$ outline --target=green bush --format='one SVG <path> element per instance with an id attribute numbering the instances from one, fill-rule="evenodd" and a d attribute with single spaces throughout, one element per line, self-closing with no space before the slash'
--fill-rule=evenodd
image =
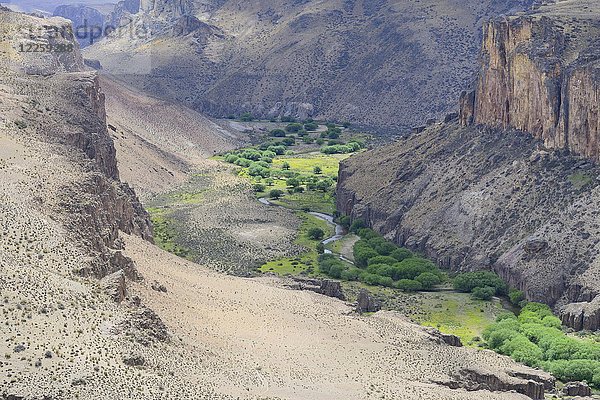
<path id="1" fill-rule="evenodd" d="M 245 113 L 244 113 L 240 116 L 240 120 L 244 122 L 249 122 L 254 120 L 254 118 L 252 114 L 248 112 Z"/>
<path id="2" fill-rule="evenodd" d="M 269 192 L 269 197 L 272 199 L 277 199 L 281 198 L 284 193 L 280 190 L 278 189 L 274 189 Z"/>
<path id="3" fill-rule="evenodd" d="M 433 273 L 429 272 L 425 272 L 418 275 L 415 279 L 415 280 L 421 283 L 423 289 L 427 290 L 432 288 L 437 285 L 441 284 L 441 280 L 439 276 Z"/>
<path id="4" fill-rule="evenodd" d="M 505 294 L 507 287 L 500 277 L 494 273 L 489 271 L 478 271 L 476 272 L 470 272 L 457 275 L 453 280 L 454 288 L 459 291 L 467 293 L 478 287 L 491 287 L 495 288 L 495 294 L 500 295 Z"/>
<path id="5" fill-rule="evenodd" d="M 318 129 L 319 125 L 313 122 L 308 122 L 304 124 L 304 129 L 307 131 L 315 131 Z"/>
<path id="6" fill-rule="evenodd" d="M 366 244 L 365 246 L 361 245 L 355 245 L 353 251 L 355 262 L 357 266 L 363 268 L 368 265 L 368 260 L 379 255 L 376 251 L 371 248 Z M 360 242 L 360 241 L 356 243 L 358 244 Z"/>
<path id="7" fill-rule="evenodd" d="M 369 259 L 367 264 L 369 265 L 380 264 L 387 264 L 391 265 L 396 263 L 397 261 L 395 258 L 387 256 L 378 255 Z"/>
<path id="8" fill-rule="evenodd" d="M 523 292 L 519 290 L 513 289 L 512 288 L 509 292 L 509 299 L 512 304 L 516 305 L 520 305 L 520 304 L 524 299 L 525 301 L 525 296 Z"/>
<path id="9" fill-rule="evenodd" d="M 298 132 L 303 129 L 303 125 L 299 123 L 291 123 L 286 126 L 285 130 L 290 133 L 294 133 Z"/>
<path id="10" fill-rule="evenodd" d="M 418 291 L 422 289 L 422 284 L 419 282 L 415 280 L 407 279 L 401 279 L 396 282 L 395 287 L 403 291 L 410 292 L 414 292 Z"/>
<path id="11" fill-rule="evenodd" d="M 397 248 L 391 252 L 390 256 L 394 258 L 398 261 L 402 261 L 405 259 L 413 257 L 413 255 L 411 251 L 407 249 L 403 248 Z"/>
<path id="12" fill-rule="evenodd" d="M 325 233 L 322 228 L 314 227 L 308 230 L 307 235 L 311 240 L 321 240 L 325 237 Z"/>
<path id="13" fill-rule="evenodd" d="M 270 131 L 270 136 L 275 137 L 285 137 L 287 132 L 282 129 L 274 129 Z"/>
<path id="14" fill-rule="evenodd" d="M 494 295 L 496 291 L 496 288 L 488 286 L 484 286 L 486 287 L 477 287 L 473 289 L 472 293 L 472 297 L 476 299 L 483 300 L 490 300 Z"/>

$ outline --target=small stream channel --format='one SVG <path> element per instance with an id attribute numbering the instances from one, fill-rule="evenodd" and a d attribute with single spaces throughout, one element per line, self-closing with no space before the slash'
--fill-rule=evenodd
<path id="1" fill-rule="evenodd" d="M 328 214 L 317 212 L 308 212 L 309 214 L 326 222 L 335 229 L 335 234 L 332 236 L 321 241 L 322 244 L 325 245 L 338 241 L 344 238 L 347 233 L 343 227 L 339 224 L 334 221 L 334 217 Z M 270 206 L 275 206 L 285 208 L 271 202 L 267 199 L 263 197 L 258 199 L 260 203 Z M 339 254 L 340 259 L 349 263 L 354 264 L 351 260 Z M 325 254 L 333 254 L 332 250 L 325 249 Z"/>

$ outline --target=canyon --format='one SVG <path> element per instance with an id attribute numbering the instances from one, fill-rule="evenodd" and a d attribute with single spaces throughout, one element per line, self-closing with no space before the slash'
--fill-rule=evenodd
<path id="1" fill-rule="evenodd" d="M 564 1 L 542 6 L 536 11 L 522 16 L 499 18 L 485 24 L 479 75 L 474 90 L 461 93 L 459 113 L 448 115 L 446 121 L 421 128 L 413 135 L 392 145 L 354 157 L 343 164 L 340 172 L 337 203 L 340 211 L 368 224 L 398 243 L 420 251 L 454 271 L 492 269 L 514 287 L 524 291 L 529 300 L 549 303 L 561 315 L 564 323 L 576 329 L 598 330 L 598 228 L 596 215 L 598 171 L 596 166 L 598 133 L 599 64 L 600 54 L 597 43 L 600 21 L 597 3 L 590 1 Z"/>
<path id="2" fill-rule="evenodd" d="M 2 9 L 0 13 L 0 35 L 4 44 L 0 58 L 0 199 L 0 276 L 2 324 L 0 350 L 5 355 L 0 362 L 0 399 L 123 399 L 200 398 L 213 399 L 252 398 L 320 399 L 377 397 L 433 399 L 515 399 L 538 398 L 555 382 L 551 375 L 523 366 L 493 352 L 453 346 L 440 339 L 438 334 L 412 323 L 396 313 L 383 311 L 371 316 L 357 315 L 350 304 L 312 292 L 290 290 L 276 277 L 248 279 L 221 274 L 163 251 L 153 244 L 153 228 L 132 186 L 145 198 L 186 180 L 190 170 L 216 170 L 224 178 L 233 175 L 208 158 L 213 154 L 247 141 L 242 133 L 229 131 L 187 107 L 154 98 L 86 68 L 73 36 L 64 27 L 67 21 L 61 18 L 43 19 Z M 56 45 L 73 45 L 73 52 L 36 54 L 18 51 L 18 44 L 33 42 Z M 269 208 L 248 196 L 237 199 L 265 209 Z M 455 378 L 468 373 L 471 380 L 457 386 Z M 187 117 L 175 123 L 166 116 L 182 114 Z M 26 26 L 37 34 L 17 28 Z"/>

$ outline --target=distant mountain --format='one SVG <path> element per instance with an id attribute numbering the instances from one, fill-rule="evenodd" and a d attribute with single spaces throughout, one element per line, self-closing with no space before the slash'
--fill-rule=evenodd
<path id="1" fill-rule="evenodd" d="M 317 2 L 290 0 L 281 1 L 187 0 L 172 1 L 142 0 L 138 9 L 117 14 L 113 19 L 131 27 L 145 26 L 147 34 L 142 36 L 123 35 L 102 42 L 87 50 L 87 56 L 101 60 L 104 68 L 140 88 L 177 100 L 216 117 L 221 117 L 249 112 L 261 117 L 288 115 L 347 121 L 380 131 L 402 133 L 430 118 L 439 118 L 455 107 L 455 99 L 474 77 L 482 24 L 487 18 L 530 8 L 534 2 L 527 0 L 442 0 L 423 0 L 419 2 L 404 0 L 332 0 Z M 181 18 L 194 18 L 205 23 L 183 34 L 173 35 L 173 27 L 181 23 Z"/>

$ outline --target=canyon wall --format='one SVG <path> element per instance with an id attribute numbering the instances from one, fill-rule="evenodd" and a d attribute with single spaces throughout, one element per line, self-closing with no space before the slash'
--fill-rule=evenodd
<path id="1" fill-rule="evenodd" d="M 573 152 L 598 161 L 600 157 L 599 139 L 600 131 L 599 101 L 600 97 L 600 50 L 597 39 L 600 34 L 600 18 L 593 13 L 569 18 L 554 15 L 543 7 L 541 13 L 528 16 L 497 19 L 485 24 L 481 61 L 481 68 L 476 89 L 469 102 L 463 102 L 461 112 L 464 123 L 483 124 L 505 128 L 511 127 L 528 132 L 542 141 L 547 148 L 567 149 Z"/>
<path id="2" fill-rule="evenodd" d="M 74 242 L 89 255 L 89 262 L 78 266 L 78 273 L 102 277 L 123 268 L 133 277 L 136 275 L 132 263 L 121 255 L 122 245 L 119 236 L 120 231 L 152 241 L 152 227 L 148 216 L 131 188 L 120 181 L 114 142 L 107 129 L 104 97 L 96 74 L 85 70 L 79 48 L 67 20 L 60 18 L 43 20 L 13 12 L 0 12 L 0 38 L 6 45 L 0 65 L 4 102 L 2 120 L 8 124 L 15 123 L 19 128 L 14 134 L 16 139 L 24 140 L 48 150 L 51 158 L 64 159 L 68 166 L 55 171 L 51 168 L 44 172 L 54 174 L 42 181 L 31 194 L 43 213 L 60 222 Z M 19 52 L 19 44 L 32 44 L 62 46 L 69 45 L 72 51 L 56 52 Z M 16 109 L 21 111 L 14 115 Z"/>
<path id="3" fill-rule="evenodd" d="M 511 286 L 523 291 L 528 299 L 553 305 L 565 324 L 576 329 L 600 330 L 600 258 L 597 246 L 600 235 L 597 206 L 600 199 L 599 181 L 600 171 L 593 161 L 599 161 L 600 53 L 600 6 L 590 0 L 543 5 L 535 13 L 497 19 L 485 24 L 479 77 L 474 91 L 461 93 L 459 118 L 447 117 L 445 123 L 435 124 L 396 143 L 351 158 L 341 164 L 337 194 L 337 210 L 356 219 L 361 219 L 391 240 L 424 254 L 453 271 L 488 269 L 495 271 Z"/>

